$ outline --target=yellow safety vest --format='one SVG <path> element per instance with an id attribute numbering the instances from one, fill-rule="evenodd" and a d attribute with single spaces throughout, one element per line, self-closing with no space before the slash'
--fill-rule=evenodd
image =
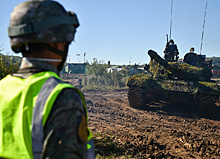
<path id="1" fill-rule="evenodd" d="M 34 74 L 25 79 L 9 75 L 0 81 L 0 145 L 0 157 L 7 158 L 23 158 L 27 159 L 40 158 L 43 146 L 43 140 L 44 136 L 43 129 L 51 110 L 54 103 L 61 90 L 65 88 L 71 88 L 75 89 L 72 85 L 63 82 L 56 73 L 48 71 Z M 88 123 L 88 117 L 86 109 L 85 102 L 83 95 L 80 91 L 76 89 L 82 98 L 84 108 L 86 112 L 87 120 Z M 92 137 L 91 132 L 88 127 L 89 134 L 88 137 L 88 142 Z M 92 148 L 88 143 L 86 148 Z"/>

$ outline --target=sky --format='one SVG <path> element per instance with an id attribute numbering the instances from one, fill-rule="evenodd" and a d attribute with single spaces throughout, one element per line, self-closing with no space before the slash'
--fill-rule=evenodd
<path id="1" fill-rule="evenodd" d="M 109 60 L 111 64 L 119 65 L 138 64 L 148 64 L 150 59 L 147 53 L 149 49 L 155 50 L 162 58 L 164 55 L 163 51 L 167 42 L 166 34 L 170 35 L 170 25 L 171 27 L 171 37 L 177 45 L 180 54 L 180 58 L 184 57 L 185 53 L 189 52 L 190 47 L 195 47 L 195 52 L 200 53 L 201 43 L 206 2 L 207 0 L 173 0 L 172 17 L 171 14 L 171 0 L 59 0 L 66 10 L 76 12 L 80 25 L 77 30 L 74 42 L 71 43 L 67 60 L 67 62 L 84 62 L 84 59 L 91 63 L 95 57 L 99 62 L 107 63 Z M 204 54 L 208 57 L 220 57 L 220 0 L 208 0 L 207 8 L 202 45 L 202 54 Z M 9 25 L 10 15 L 14 7 L 24 0 L 10 0 L 8 1 L 2 1 L 0 13 L 1 17 L 0 34 L 0 48 L 4 54 L 20 55 L 22 54 L 14 54 L 10 47 L 10 41 L 7 34 L 7 28 Z M 172 18 L 172 25 L 170 24 Z"/>

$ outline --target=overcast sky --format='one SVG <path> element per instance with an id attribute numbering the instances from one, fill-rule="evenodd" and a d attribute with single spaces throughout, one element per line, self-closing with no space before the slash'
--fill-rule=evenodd
<path id="1" fill-rule="evenodd" d="M 149 57 L 146 52 L 150 49 L 157 51 L 159 55 L 163 56 L 163 51 L 166 44 L 166 34 L 170 35 L 171 5 L 171 0 L 60 0 L 59 2 L 68 10 L 70 10 L 76 13 L 80 22 L 80 26 L 77 30 L 75 40 L 70 47 L 67 62 L 84 62 L 84 53 L 86 53 L 85 59 L 91 63 L 94 57 L 99 60 L 103 60 L 106 63 L 111 60 L 111 64 L 123 64 L 128 65 L 131 60 L 131 64 L 138 63 L 143 64 L 149 62 Z M 188 52 L 191 46 L 195 47 L 195 51 L 200 53 L 201 40 L 205 10 L 206 0 L 173 0 L 172 21 L 172 26 L 171 37 L 177 45 L 180 53 L 180 57 L 183 57 L 186 52 Z M 209 0 L 207 9 L 203 43 L 202 54 L 206 54 L 209 57 L 220 57 L 220 0 Z M 20 0 L 11 1 L 2 1 L 0 13 L 1 17 L 1 23 L 0 28 L 1 32 L 0 37 L 0 43 L 1 49 L 4 49 L 3 53 L 10 53 L 14 55 L 10 48 L 10 42 L 7 33 L 7 28 L 9 24 L 10 15 L 14 7 L 24 1 Z"/>

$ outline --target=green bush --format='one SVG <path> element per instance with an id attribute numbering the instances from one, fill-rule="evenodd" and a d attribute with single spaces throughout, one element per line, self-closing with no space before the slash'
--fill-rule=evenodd
<path id="1" fill-rule="evenodd" d="M 114 71 L 111 73 L 110 74 L 107 70 L 107 68 L 109 68 L 108 64 L 105 64 L 103 60 L 99 61 L 95 58 L 94 58 L 92 63 L 87 63 L 87 65 L 86 78 L 83 79 L 83 83 L 86 87 L 86 89 L 100 89 L 104 90 L 109 89 L 118 89 L 126 87 L 126 85 L 125 84 L 128 77 L 127 71 L 126 70 L 118 71 Z M 85 87 L 84 88 L 85 90 Z"/>

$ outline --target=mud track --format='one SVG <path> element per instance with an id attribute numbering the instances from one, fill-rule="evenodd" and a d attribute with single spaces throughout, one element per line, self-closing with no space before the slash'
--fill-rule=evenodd
<path id="1" fill-rule="evenodd" d="M 220 158 L 220 121 L 206 118 L 200 118 L 195 115 L 178 116 L 159 112 L 160 111 L 144 110 L 134 109 L 130 107 L 127 97 L 127 90 L 119 90 L 115 91 L 84 91 L 87 107 L 89 114 L 89 127 L 92 129 L 93 133 L 103 134 L 108 136 L 114 142 L 113 149 L 108 149 L 103 146 L 97 145 L 97 141 L 103 137 L 95 138 L 95 148 L 96 154 L 101 154 L 107 156 L 112 153 L 116 153 L 116 158 L 120 158 L 120 156 L 129 154 L 135 158 L 188 158 Z M 156 105 L 159 103 L 153 103 Z"/>

